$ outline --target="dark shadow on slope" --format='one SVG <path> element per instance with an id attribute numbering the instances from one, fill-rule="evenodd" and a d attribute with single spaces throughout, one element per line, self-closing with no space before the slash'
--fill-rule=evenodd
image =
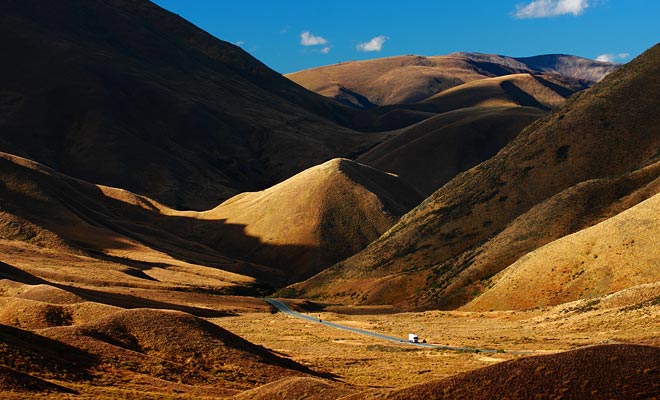
<path id="1" fill-rule="evenodd" d="M 6 279 L 17 282 L 30 285 L 47 284 L 49 283 L 45 281 L 20 269 L 17 268 L 3 262 L 0 262 L 0 279 Z"/>
<path id="2" fill-rule="evenodd" d="M 518 104 L 522 106 L 526 106 L 535 107 L 545 111 L 549 111 L 549 108 L 545 106 L 539 102 L 531 95 L 516 86 L 513 82 L 509 81 L 504 81 L 500 83 L 500 86 L 511 100 Z"/>
<path id="3" fill-rule="evenodd" d="M 98 357 L 80 349 L 28 331 L 0 324 L 0 364 L 4 365 L 19 371 L 35 375 L 41 378 L 52 379 L 60 379 L 70 381 L 88 380 L 92 378 L 89 370 L 99 363 Z"/>
<path id="4" fill-rule="evenodd" d="M 148 299 L 136 296 L 116 293 L 112 293 L 62 284 L 55 283 L 45 280 L 5 263 L 0 262 L 0 279 L 7 279 L 18 282 L 31 285 L 36 285 L 41 284 L 55 287 L 76 295 L 87 301 L 109 305 L 127 309 L 142 308 L 149 308 L 167 310 L 176 310 L 188 313 L 199 317 L 210 318 L 229 316 L 236 314 L 226 311 L 221 311 L 197 307 L 187 306 Z M 216 292 L 211 294 L 220 294 Z"/>

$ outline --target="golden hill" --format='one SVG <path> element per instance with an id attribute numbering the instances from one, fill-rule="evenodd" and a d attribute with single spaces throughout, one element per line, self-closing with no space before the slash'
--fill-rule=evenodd
<path id="1" fill-rule="evenodd" d="M 422 198 L 414 189 L 397 177 L 346 159 L 335 159 L 309 169 L 281 183 L 261 192 L 241 194 L 223 203 L 214 209 L 197 215 L 198 220 L 208 221 L 208 225 L 200 224 L 192 234 L 197 240 L 234 258 L 271 266 L 284 271 L 290 282 L 306 278 L 343 259 L 361 250 L 391 227 L 401 216 L 421 202 Z M 223 229 L 224 226 L 243 226 L 243 230 L 237 236 Z M 224 221 L 221 226 L 216 221 Z"/>
<path id="2" fill-rule="evenodd" d="M 419 102 L 447 89 L 472 81 L 493 77 L 519 73 L 543 73 L 563 76 L 576 89 L 582 89 L 591 82 L 597 81 L 618 67 L 616 64 L 598 62 L 577 57 L 562 55 L 550 55 L 517 59 L 509 57 L 474 53 L 455 53 L 444 56 L 425 57 L 419 56 L 399 56 L 372 60 L 348 62 L 296 72 L 285 76 L 308 89 L 328 97 L 334 98 L 353 107 L 367 109 L 375 106 Z"/>
<path id="3" fill-rule="evenodd" d="M 536 76 L 529 74 L 513 74 L 500 77 L 488 78 L 469 82 L 443 91 L 426 99 L 422 103 L 425 108 L 432 109 L 436 111 L 449 110 L 466 107 L 489 106 L 512 106 L 517 105 L 535 107 L 547 110 L 552 109 L 564 104 L 566 98 L 577 92 L 568 85 L 551 76 Z"/>
<path id="4" fill-rule="evenodd" d="M 3 201 L 0 217 L 0 239 L 8 240 L 6 254 L 19 251 L 20 246 L 37 247 L 39 252 L 32 251 L 34 258 L 52 258 L 48 266 L 29 270 L 39 276 L 61 275 L 61 280 L 71 279 L 75 281 L 89 281 L 99 284 L 127 279 L 135 284 L 190 287 L 206 286 L 218 289 L 249 286 L 257 282 L 252 277 L 261 276 L 260 281 L 277 285 L 282 279 L 275 269 L 231 259 L 203 244 L 189 240 L 185 236 L 200 221 L 147 198 L 123 190 L 92 184 L 68 177 L 40 164 L 15 156 L 0 153 L 0 191 Z M 91 273 L 96 267 L 104 271 L 97 274 Z M 69 268 L 78 264 L 81 268 Z"/>
<path id="5" fill-rule="evenodd" d="M 350 298 L 340 295 L 352 289 L 365 304 L 393 303 L 405 307 L 430 307 L 453 308 L 469 302 L 483 290 L 491 277 L 527 253 L 547 243 L 606 219 L 658 192 L 653 183 L 660 175 L 653 165 L 660 158 L 660 126 L 655 118 L 660 112 L 660 104 L 653 100 L 660 89 L 660 46 L 655 46 L 630 63 L 609 75 L 596 86 L 569 99 L 567 104 L 529 126 L 511 143 L 492 158 L 455 178 L 406 215 L 377 241 L 355 256 L 294 287 L 299 295 L 351 302 Z M 476 264 L 477 257 L 486 257 L 486 262 Z"/>
<path id="6" fill-rule="evenodd" d="M 540 109 L 529 107 L 518 107 L 512 106 L 462 108 L 433 117 L 407 128 L 402 129 L 399 133 L 360 156 L 357 161 L 381 170 L 395 173 L 424 194 L 429 195 L 460 173 L 490 158 L 511 141 L 526 126 L 544 114 Z"/>
<path id="7" fill-rule="evenodd" d="M 260 283 L 278 286 L 311 276 L 324 268 L 361 250 L 387 230 L 403 215 L 423 200 L 419 193 L 397 177 L 346 159 L 335 159 L 305 171 L 267 190 L 239 195 L 206 212 L 177 211 L 144 197 L 123 190 L 91 184 L 68 177 L 41 165 L 21 158 L 4 154 L 0 159 L 0 180 L 6 200 L 0 218 L 0 232 L 2 238 L 27 242 L 49 249 L 75 254 L 81 251 L 105 258 L 112 257 L 120 264 L 127 257 L 125 273 L 134 275 L 136 279 L 151 279 L 162 284 L 191 285 L 204 284 L 218 287 L 247 286 Z M 144 272 L 131 266 L 131 259 L 151 266 Z M 105 273 L 102 279 L 111 279 Z"/>
<path id="8" fill-rule="evenodd" d="M 547 111 L 563 105 L 566 99 L 575 93 L 585 88 L 583 84 L 576 83 L 573 79 L 558 75 L 519 73 L 512 73 L 507 75 L 475 80 L 446 89 L 417 103 L 386 105 L 372 108 L 354 117 L 354 125 L 366 131 L 388 131 L 404 128 L 439 114 L 464 108 L 481 107 L 523 106 L 536 108 Z"/>
<path id="9" fill-rule="evenodd" d="M 509 309 L 520 309 L 559 304 L 582 298 L 592 298 L 642 284 L 660 281 L 660 269 L 656 268 L 660 260 L 660 222 L 657 217 L 660 212 L 660 194 L 655 196 L 603 222 L 550 243 L 524 256 L 492 279 L 496 284 L 463 308 L 470 310 Z"/>

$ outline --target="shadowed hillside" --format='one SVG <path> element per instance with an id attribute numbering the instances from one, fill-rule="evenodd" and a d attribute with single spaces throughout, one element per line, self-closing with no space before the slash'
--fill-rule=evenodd
<path id="1" fill-rule="evenodd" d="M 335 159 L 305 171 L 263 192 L 243 193 L 207 212 L 182 212 L 171 209 L 148 198 L 118 189 L 94 185 L 68 177 L 37 163 L 5 154 L 0 159 L 0 191 L 5 199 L 0 217 L 0 238 L 23 241 L 49 249 L 75 254 L 88 254 L 101 260 L 108 259 L 128 266 L 125 272 L 140 278 L 186 285 L 188 279 L 183 276 L 169 276 L 159 273 L 168 264 L 208 278 L 207 284 L 231 287 L 266 283 L 275 287 L 308 277 L 364 248 L 398 221 L 399 217 L 421 202 L 423 196 L 397 177 L 346 159 Z M 150 266 L 146 272 L 141 272 L 140 263 Z M 131 260 L 137 261 L 138 268 L 133 268 Z"/>
<path id="2" fill-rule="evenodd" d="M 453 308 L 466 303 L 479 294 L 489 283 L 489 279 L 521 256 L 551 241 L 602 221 L 656 193 L 649 185 L 660 176 L 653 164 L 660 158 L 660 126 L 656 117 L 660 112 L 660 105 L 654 99 L 660 88 L 659 70 L 660 46 L 655 46 L 630 63 L 611 74 L 596 86 L 571 98 L 566 105 L 529 126 L 510 144 L 491 159 L 458 176 L 401 219 L 399 223 L 364 251 L 295 287 L 301 295 L 348 300 L 334 295 L 350 288 L 358 291 L 365 303 L 395 303 L 405 307 L 432 307 Z M 525 219 L 527 223 L 516 226 L 516 222 Z"/>
<path id="3" fill-rule="evenodd" d="M 344 128 L 330 121 L 349 123 L 351 110 L 300 87 L 268 68 L 236 46 L 215 38 L 182 19 L 145 0 L 65 0 L 46 4 L 36 0 L 7 0 L 0 5 L 0 50 L 5 61 L 0 66 L 0 150 L 39 161 L 66 174 L 95 183 L 124 188 L 177 208 L 200 209 L 209 208 L 242 191 L 262 189 L 307 168 L 337 156 L 349 156 L 375 140 Z"/>
<path id="4" fill-rule="evenodd" d="M 395 173 L 423 193 L 429 195 L 460 173 L 490 158 L 513 139 L 526 126 L 544 114 L 540 109 L 528 107 L 486 107 L 464 108 L 441 114 L 404 129 L 396 136 L 375 147 L 356 160 L 381 170 Z"/>
<path id="5" fill-rule="evenodd" d="M 660 395 L 660 384 L 658 380 L 660 357 L 660 349 L 655 347 L 628 345 L 607 345 L 580 349 L 552 355 L 530 357 L 485 368 L 458 375 L 441 381 L 426 383 L 399 390 L 383 396 L 358 395 L 350 398 L 355 399 L 444 399 L 491 399 L 495 396 L 500 398 L 515 399 L 545 398 L 588 399 L 623 398 L 630 399 L 645 399 L 654 398 Z"/>

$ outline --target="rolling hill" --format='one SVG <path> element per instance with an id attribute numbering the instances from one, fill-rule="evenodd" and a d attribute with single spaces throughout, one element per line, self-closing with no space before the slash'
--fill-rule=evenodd
<path id="1" fill-rule="evenodd" d="M 198 241 L 231 257 L 280 269 L 290 282 L 302 280 L 361 250 L 391 227 L 404 214 L 422 201 L 422 196 L 410 186 L 397 177 L 346 159 L 334 159 L 304 171 L 289 179 L 262 192 L 244 193 L 228 200 L 212 210 L 196 215 L 197 220 L 209 222 L 198 224 L 192 236 Z M 237 235 L 223 227 L 241 226 L 244 230 Z"/>
<path id="2" fill-rule="evenodd" d="M 91 184 L 68 177 L 40 164 L 15 156 L 0 153 L 0 191 L 5 199 L 0 217 L 0 238 L 30 243 L 46 249 L 73 254 L 84 254 L 103 261 L 109 258 L 120 264 L 126 264 L 125 273 L 176 285 L 201 284 L 186 273 L 207 277 L 206 284 L 226 288 L 266 284 L 274 287 L 304 279 L 364 248 L 398 221 L 399 217 L 421 202 L 422 196 L 414 189 L 397 177 L 346 159 L 335 159 L 305 171 L 267 190 L 241 194 L 206 212 L 177 211 L 148 198 L 119 189 Z M 132 260 L 150 266 L 146 273 L 131 266 Z M 166 273 L 163 263 L 178 268 L 179 274 Z"/>
<path id="3" fill-rule="evenodd" d="M 0 50 L 5 61 L 0 67 L 0 150 L 40 162 L 68 175 L 94 183 L 123 188 L 152 198 L 175 208 L 207 209 L 242 191 L 263 189 L 304 169 L 338 156 L 348 156 L 378 141 L 378 137 L 356 133 L 336 123 L 350 124 L 353 110 L 306 90 L 271 70 L 236 46 L 217 39 L 184 20 L 146 0 L 132 1 L 66 0 L 44 6 L 39 0 L 8 0 L 0 4 Z"/>
<path id="4" fill-rule="evenodd" d="M 359 254 L 292 288 L 299 296 L 351 301 L 336 294 L 350 290 L 357 291 L 362 302 L 368 304 L 391 303 L 406 308 L 453 308 L 465 304 L 481 293 L 490 283 L 490 278 L 525 254 L 549 242 L 598 223 L 657 193 L 652 184 L 660 175 L 654 165 L 660 157 L 660 126 L 655 117 L 660 111 L 658 103 L 653 100 L 660 87 L 658 64 L 660 46 L 654 46 L 636 59 L 608 76 L 596 86 L 571 98 L 565 105 L 527 127 L 516 139 L 492 158 L 455 178 L 402 218 L 399 223 Z"/>
<path id="5" fill-rule="evenodd" d="M 377 106 L 419 102 L 443 91 L 468 82 L 505 75 L 523 73 L 557 75 L 576 89 L 582 89 L 592 83 L 600 80 L 619 66 L 615 64 L 599 62 L 569 55 L 547 55 L 524 58 L 517 58 L 495 55 L 475 53 L 454 53 L 444 56 L 425 57 L 409 55 L 362 61 L 347 62 L 297 72 L 285 75 L 290 79 L 308 89 L 356 108 L 367 109 Z"/>

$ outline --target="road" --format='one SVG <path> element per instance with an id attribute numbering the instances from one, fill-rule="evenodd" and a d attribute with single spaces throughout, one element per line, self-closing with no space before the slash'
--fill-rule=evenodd
<path id="1" fill-rule="evenodd" d="M 319 318 L 294 311 L 284 303 L 278 300 L 270 298 L 264 298 L 263 300 L 275 307 L 281 312 L 310 322 L 319 324 L 338 329 L 393 342 L 400 344 L 404 344 L 419 347 L 426 348 L 452 350 L 471 352 L 494 353 L 498 351 L 491 349 L 481 349 L 466 347 L 445 346 L 441 345 L 426 343 L 413 343 L 400 337 L 391 336 L 385 335 L 370 331 L 346 326 L 331 322 L 325 321 L 320 321 Z"/>

